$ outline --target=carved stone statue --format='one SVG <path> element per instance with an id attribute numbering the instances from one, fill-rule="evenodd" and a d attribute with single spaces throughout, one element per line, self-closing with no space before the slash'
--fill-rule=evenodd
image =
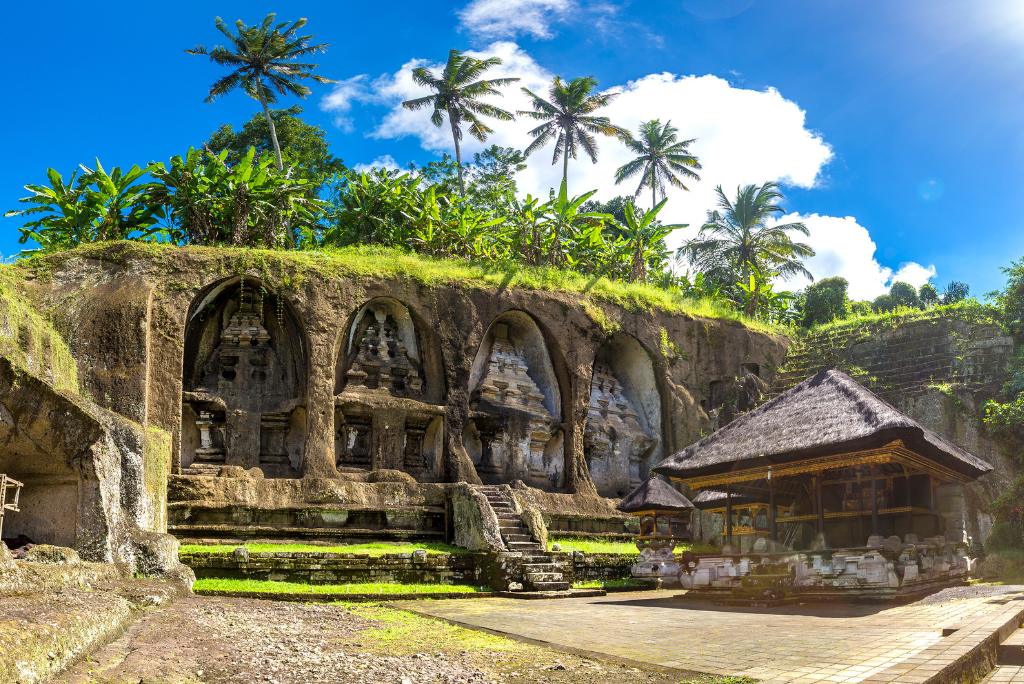
<path id="1" fill-rule="evenodd" d="M 584 446 L 591 474 L 600 493 L 607 496 L 620 497 L 639 486 L 645 476 L 645 461 L 656 442 L 645 430 L 634 407 L 626 396 L 622 385 L 609 365 L 599 361 L 595 366 L 591 387 L 590 401 L 584 439 Z"/>

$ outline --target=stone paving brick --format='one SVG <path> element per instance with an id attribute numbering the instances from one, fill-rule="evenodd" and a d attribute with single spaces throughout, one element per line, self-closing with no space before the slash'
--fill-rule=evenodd
<path id="1" fill-rule="evenodd" d="M 897 682 L 901 684 L 922 684 L 974 649 L 994 632 L 1006 628 L 1024 608 L 1024 601 L 1011 601 L 1022 589 L 1008 587 L 1004 595 L 965 592 L 938 595 L 906 605 L 825 603 L 771 608 L 722 607 L 706 602 L 679 598 L 679 593 L 668 591 L 608 595 L 600 598 L 523 601 L 512 599 L 445 600 L 404 604 L 411 610 L 471 626 L 548 643 L 554 646 L 654 664 L 690 672 L 748 676 L 764 682 Z M 1024 683 L 1024 672 L 1019 679 L 992 679 L 998 684 L 1009 681 Z"/>

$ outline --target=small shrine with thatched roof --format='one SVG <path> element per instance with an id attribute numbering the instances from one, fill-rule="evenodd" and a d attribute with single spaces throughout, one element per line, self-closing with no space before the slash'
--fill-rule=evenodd
<path id="1" fill-rule="evenodd" d="M 722 555 L 714 559 L 702 558 L 695 572 L 681 575 L 683 586 L 754 589 L 771 584 L 771 594 L 784 593 L 786 587 L 825 590 L 839 588 L 896 590 L 964 578 L 967 572 L 966 541 L 956 507 L 943 508 L 943 501 L 955 501 L 962 485 L 992 470 L 990 465 L 925 428 L 841 372 L 834 370 L 821 372 L 659 463 L 653 471 L 692 491 L 695 507 L 721 516 Z M 774 578 L 762 584 L 755 577 L 761 572 Z"/>

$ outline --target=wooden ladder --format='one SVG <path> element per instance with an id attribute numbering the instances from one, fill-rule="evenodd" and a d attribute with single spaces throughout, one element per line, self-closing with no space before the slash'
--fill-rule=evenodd
<path id="1" fill-rule="evenodd" d="M 0 474 L 0 539 L 2 539 L 2 533 L 4 516 L 7 511 L 15 512 L 19 512 L 19 500 L 21 489 L 24 484 L 16 480 L 5 474 Z M 13 491 L 13 495 L 9 497 L 9 491 Z"/>

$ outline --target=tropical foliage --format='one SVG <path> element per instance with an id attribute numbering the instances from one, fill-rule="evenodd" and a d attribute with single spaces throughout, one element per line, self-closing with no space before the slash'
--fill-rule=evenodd
<path id="1" fill-rule="evenodd" d="M 445 68 L 439 76 L 425 67 L 416 67 L 412 73 L 413 80 L 419 85 L 433 90 L 434 94 L 408 100 L 402 103 L 405 108 L 412 110 L 432 108 L 431 123 L 440 128 L 447 117 L 452 134 L 455 151 L 460 191 L 465 194 L 461 152 L 462 123 L 468 123 L 469 134 L 483 142 L 493 130 L 484 122 L 482 117 L 489 117 L 501 120 L 512 120 L 512 114 L 481 99 L 485 96 L 500 95 L 500 87 L 520 80 L 515 78 L 481 79 L 482 74 L 503 62 L 497 57 L 478 59 L 453 49 L 449 53 Z"/>
<path id="2" fill-rule="evenodd" d="M 98 161 L 65 177 L 50 168 L 46 184 L 25 186 L 29 194 L 6 215 L 21 218 L 20 241 L 50 252 L 90 242 L 123 239 L 163 240 L 171 243 L 312 250 L 371 245 L 498 266 L 502 272 L 530 266 L 640 284 L 672 301 L 690 298 L 783 325 L 814 319 L 802 313 L 802 305 L 815 301 L 811 288 L 803 297 L 778 289 L 779 280 L 807 274 L 802 260 L 814 253 L 789 234 L 808 232 L 801 223 L 778 224 L 783 196 L 772 182 L 740 188 L 733 200 L 718 188 L 719 208 L 710 212 L 697 237 L 672 256 L 668 236 L 685 225 L 662 223 L 669 191 L 699 180 L 700 162 L 672 123 L 654 118 L 639 125 L 636 139 L 602 113 L 615 94 L 598 92 L 594 78 L 553 79 L 545 97 L 523 87 L 531 108 L 517 114 L 535 122 L 526 149 L 492 146 L 463 159 L 464 134 L 484 142 L 492 132 L 488 120 L 512 120 L 515 115 L 489 102 L 518 77 L 487 78 L 502 62 L 451 50 L 442 70 L 414 67 L 411 78 L 429 92 L 402 103 L 409 110 L 429 110 L 433 125 L 450 127 L 455 154 L 403 170 L 376 168 L 353 171 L 332 154 L 323 130 L 300 119 L 301 108 L 271 109 L 281 96 L 308 96 L 307 82 L 329 83 L 307 59 L 327 47 L 302 32 L 306 19 L 279 23 L 271 13 L 257 24 L 215 22 L 227 45 L 186 50 L 230 69 L 209 88 L 208 103 L 237 88 L 260 103 L 261 111 L 238 129 L 221 125 L 203 145 L 164 162 L 107 171 Z M 633 196 L 599 199 L 594 191 L 569 193 L 568 162 L 582 153 L 596 162 L 599 135 L 617 139 L 636 155 L 615 173 L 616 183 L 637 182 Z M 562 163 L 562 182 L 541 196 L 521 195 L 515 181 L 531 154 L 550 144 L 553 164 Z M 643 192 L 650 192 L 650 209 L 636 206 Z M 939 297 L 935 289 L 918 295 L 922 303 Z M 942 299 L 958 295 L 954 287 Z"/>
<path id="3" fill-rule="evenodd" d="M 230 73 L 215 82 L 210 88 L 206 101 L 210 102 L 237 88 L 260 103 L 268 128 L 278 170 L 283 172 L 284 164 L 274 119 L 268 105 L 275 103 L 279 95 L 293 95 L 304 98 L 312 91 L 300 81 L 307 79 L 320 83 L 329 83 L 333 81 L 315 73 L 316 64 L 296 61 L 326 50 L 326 44 L 312 44 L 312 35 L 299 35 L 298 31 L 308 22 L 304 17 L 290 24 L 286 22 L 275 23 L 276 14 L 270 13 L 259 25 L 248 26 L 241 20 L 237 21 L 233 33 L 219 16 L 215 20 L 215 26 L 228 40 L 230 47 L 218 46 L 211 48 L 200 46 L 185 51 L 190 55 L 208 56 L 213 63 L 231 68 Z"/>
<path id="4" fill-rule="evenodd" d="M 594 93 L 598 82 L 592 77 L 574 78 L 567 83 L 556 75 L 549 89 L 549 99 L 544 99 L 525 87 L 521 89 L 530 99 L 532 110 L 517 112 L 522 116 L 543 122 L 529 132 L 533 140 L 525 151 L 526 156 L 553 142 L 554 146 L 552 164 L 556 164 L 561 157 L 563 165 L 562 183 L 567 185 L 569 157 L 576 159 L 580 148 L 596 164 L 598 152 L 595 134 L 617 137 L 627 141 L 630 137 L 626 130 L 613 124 L 608 117 L 594 113 L 609 104 L 614 97 L 615 93 Z"/>
<path id="5" fill-rule="evenodd" d="M 678 130 L 672 126 L 670 121 L 663 124 L 657 119 L 641 123 L 638 138 L 627 140 L 626 145 L 639 156 L 617 169 L 615 177 L 616 183 L 621 183 L 640 174 L 640 182 L 633 197 L 638 197 L 645 188 L 650 188 L 652 209 L 657 203 L 658 192 L 665 198 L 667 192 L 666 183 L 678 189 L 688 190 L 680 176 L 696 181 L 701 180 L 696 171 L 702 168 L 698 160 L 688 149 L 695 139 L 680 141 L 678 137 Z"/>
<path id="6" fill-rule="evenodd" d="M 218 154 L 192 149 L 184 156 L 174 156 L 168 165 L 153 164 L 153 175 L 159 182 L 152 187 L 149 199 L 153 206 L 164 206 L 167 231 L 174 240 L 196 244 L 252 245 L 273 248 L 292 247 L 315 242 L 319 215 L 324 202 L 310 196 L 308 187 L 313 182 L 303 178 L 292 178 L 275 170 L 273 156 L 258 157 L 251 147 L 235 166 L 226 164 L 228 150 Z"/>
<path id="7" fill-rule="evenodd" d="M 812 279 L 802 260 L 815 254 L 808 245 L 793 240 L 789 233 L 810 234 L 803 222 L 779 223 L 774 219 L 783 211 L 780 203 L 783 197 L 776 184 L 768 182 L 761 185 L 748 185 L 737 189 L 736 199 L 730 199 L 720 186 L 716 188 L 718 208 L 708 212 L 706 221 L 695 238 L 680 248 L 679 255 L 689 260 L 693 267 L 727 286 L 737 284 L 740 289 L 750 287 L 750 293 L 741 295 L 744 313 L 752 316 L 757 310 L 772 278 L 802 276 Z"/>
<path id="8" fill-rule="evenodd" d="M 322 184 L 335 175 L 344 172 L 346 167 L 342 160 L 331 153 L 324 129 L 318 126 L 311 125 L 300 118 L 301 108 L 294 106 L 287 109 L 270 111 L 281 149 L 284 166 L 290 169 L 293 176 L 300 176 L 313 182 L 310 188 L 318 192 Z M 250 148 L 255 148 L 258 155 L 273 152 L 267 120 L 262 114 L 256 114 L 239 129 L 235 130 L 230 124 L 225 124 L 216 130 L 202 146 L 216 154 L 227 150 L 226 163 L 233 166 L 245 156 Z"/>
<path id="9" fill-rule="evenodd" d="M 33 239 L 43 251 L 69 249 L 83 243 L 125 239 L 136 236 L 150 236 L 161 232 L 158 223 L 161 210 L 148 199 L 156 186 L 144 178 L 153 167 L 132 167 L 126 171 L 114 166 L 108 174 L 97 158 L 94 170 L 81 165 L 81 176 L 74 171 L 66 182 L 61 174 L 52 168 L 47 170 L 48 185 L 26 185 L 29 195 L 18 200 L 29 207 L 6 212 L 5 216 L 31 218 L 20 227 L 19 243 L 24 244 Z"/>

